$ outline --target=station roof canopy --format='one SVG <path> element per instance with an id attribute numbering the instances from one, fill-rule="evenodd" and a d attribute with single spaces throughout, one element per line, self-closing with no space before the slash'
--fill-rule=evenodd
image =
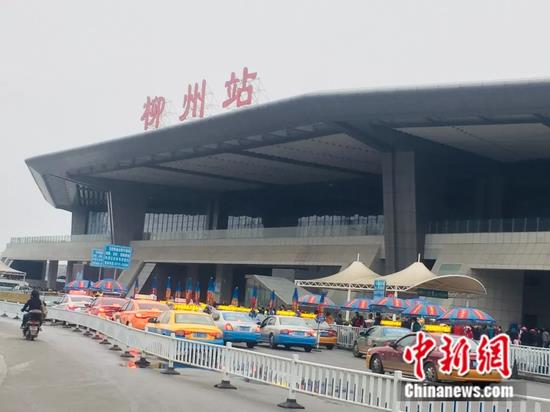
<path id="1" fill-rule="evenodd" d="M 100 193 L 115 182 L 131 182 L 143 185 L 175 187 L 205 191 L 232 191 L 304 183 L 331 182 L 381 173 L 381 154 L 396 149 L 437 150 L 442 148 L 500 162 L 550 158 L 550 81 L 525 82 L 375 90 L 355 90 L 308 94 L 245 108 L 149 132 L 28 159 L 27 164 L 46 199 L 58 208 L 72 209 L 77 203 L 102 201 Z"/>
<path id="2" fill-rule="evenodd" d="M 310 286 L 343 289 L 359 289 L 368 288 L 373 282 L 373 280 L 381 276 L 373 271 L 360 261 L 354 261 L 344 269 L 337 273 L 332 275 L 317 279 L 296 281 L 302 286 Z"/>

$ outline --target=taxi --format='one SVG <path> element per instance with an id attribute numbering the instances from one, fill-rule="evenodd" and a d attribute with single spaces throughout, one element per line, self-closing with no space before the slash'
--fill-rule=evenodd
<path id="1" fill-rule="evenodd" d="M 170 309 L 166 304 L 156 301 L 156 295 L 141 295 L 137 294 L 134 298 L 130 299 L 122 306 L 121 311 L 114 313 L 113 318 L 115 321 L 134 328 L 144 330 L 146 325 L 151 318 L 158 318 L 162 313 Z"/>
<path id="2" fill-rule="evenodd" d="M 95 298 L 88 306 L 87 312 L 92 315 L 95 315 L 103 318 L 112 319 L 115 313 L 121 310 L 122 306 L 126 301 L 125 299 L 118 297 L 107 296 L 103 295 Z"/>
<path id="3" fill-rule="evenodd" d="M 223 345 L 223 333 L 216 325 L 214 321 L 209 314 L 197 311 L 175 310 L 169 310 L 164 312 L 157 318 L 151 318 L 145 327 L 145 331 L 170 336 L 173 332 L 177 338 Z"/>
<path id="4" fill-rule="evenodd" d="M 318 323 L 315 318 L 309 318 L 311 319 L 306 319 L 306 323 L 314 330 L 315 334 L 319 333 L 319 345 L 331 350 L 336 346 L 337 342 L 337 332 L 325 321 Z"/>

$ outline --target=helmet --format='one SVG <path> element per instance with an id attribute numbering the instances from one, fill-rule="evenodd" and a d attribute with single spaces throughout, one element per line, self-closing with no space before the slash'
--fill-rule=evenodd
<path id="1" fill-rule="evenodd" d="M 31 294 L 31 298 L 37 299 L 40 296 L 38 290 L 34 289 L 35 290 L 32 290 Z"/>

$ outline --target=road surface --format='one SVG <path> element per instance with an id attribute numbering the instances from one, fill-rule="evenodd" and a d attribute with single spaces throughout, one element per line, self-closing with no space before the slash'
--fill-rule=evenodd
<path id="1" fill-rule="evenodd" d="M 17 321 L 0 318 L 0 411 L 5 412 L 63 412 L 67 411 L 90 412 L 138 412 L 192 410 L 203 412 L 236 411 L 240 412 L 283 411 L 275 405 L 285 400 L 287 394 L 285 390 L 261 384 L 249 383 L 235 378 L 231 381 L 239 390 L 220 390 L 213 387 L 220 379 L 220 374 L 193 368 L 180 369 L 181 376 L 168 376 L 160 374 L 159 369 L 138 369 L 129 367 L 129 362 L 121 359 L 118 352 L 109 351 L 105 346 L 70 330 L 59 327 L 44 326 L 38 340 L 31 342 L 23 340 Z M 369 409 L 298 394 L 298 400 L 308 410 L 318 412 L 344 412 L 365 411 Z"/>

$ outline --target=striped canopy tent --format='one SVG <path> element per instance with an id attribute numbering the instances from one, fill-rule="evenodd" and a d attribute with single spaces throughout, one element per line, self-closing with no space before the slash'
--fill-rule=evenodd
<path id="1" fill-rule="evenodd" d="M 436 319 L 442 322 L 457 323 L 481 323 L 490 324 L 495 323 L 494 318 L 485 312 L 479 309 L 474 308 L 457 307 L 449 309 L 444 315 Z"/>
<path id="2" fill-rule="evenodd" d="M 369 307 L 372 302 L 370 299 L 364 298 L 355 298 L 345 303 L 342 307 L 342 309 L 346 310 L 355 311 L 368 311 Z"/>
<path id="3" fill-rule="evenodd" d="M 402 312 L 402 315 L 423 317 L 428 318 L 438 318 L 443 315 L 446 311 L 442 306 L 425 302 L 419 303 L 414 306 L 410 306 Z"/>
<path id="4" fill-rule="evenodd" d="M 113 279 L 103 279 L 93 284 L 91 289 L 95 291 L 99 291 L 104 293 L 125 294 L 127 289 L 123 287 L 121 283 Z"/>
<path id="5" fill-rule="evenodd" d="M 318 294 L 305 294 L 299 298 L 299 303 L 303 305 L 319 305 L 321 300 L 321 294 L 317 295 Z M 323 306 L 326 307 L 336 307 L 336 305 L 331 299 L 326 296 L 324 298 Z"/>
<path id="6" fill-rule="evenodd" d="M 391 297 L 383 297 L 374 301 L 370 306 L 370 311 L 387 312 L 401 312 L 408 307 L 404 300 L 399 298 Z"/>
<path id="7" fill-rule="evenodd" d="M 91 281 L 87 280 L 74 280 L 65 285 L 64 290 L 68 291 L 69 290 L 84 290 L 89 289 L 91 285 Z"/>

